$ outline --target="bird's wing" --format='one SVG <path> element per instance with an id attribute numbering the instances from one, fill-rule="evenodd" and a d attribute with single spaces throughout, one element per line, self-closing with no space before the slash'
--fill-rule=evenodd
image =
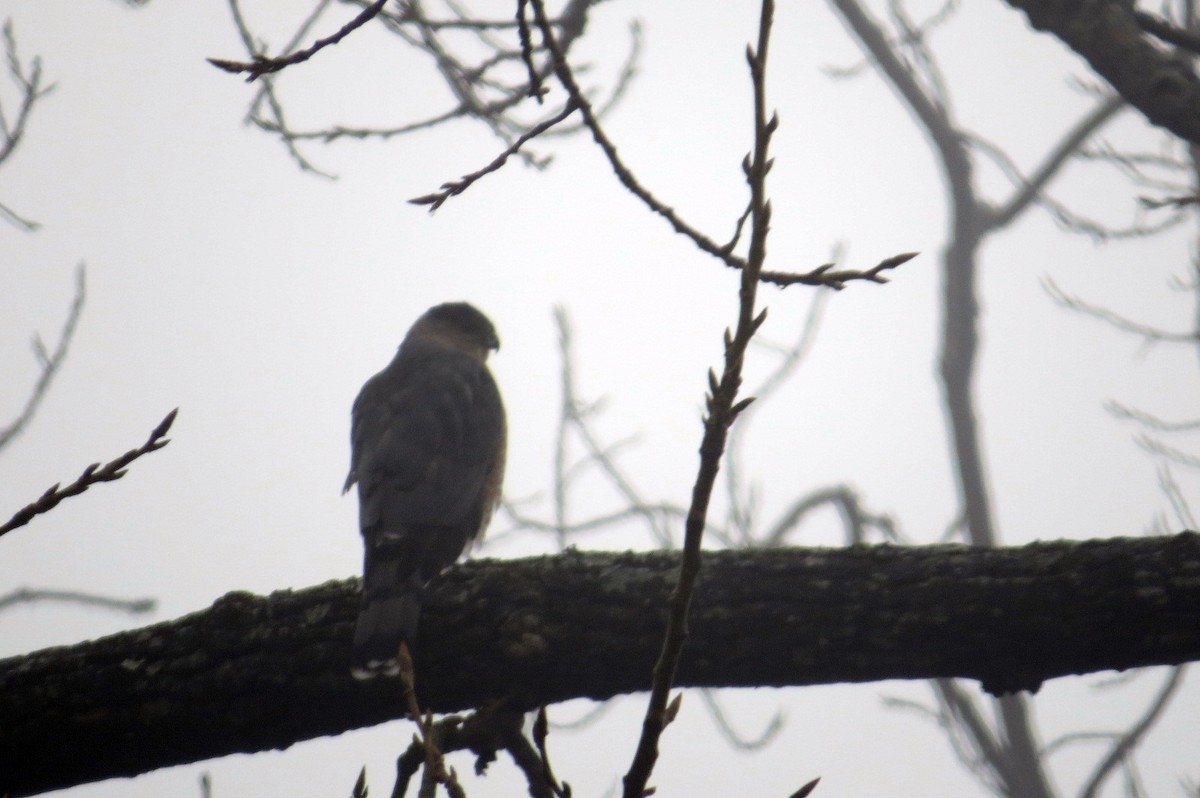
<path id="1" fill-rule="evenodd" d="M 480 515 L 486 479 L 500 453 L 504 425 L 503 410 L 496 386 L 487 368 L 473 359 L 443 347 L 408 341 L 390 365 L 366 383 L 353 408 L 351 481 L 359 482 L 360 520 L 365 535 L 369 528 L 395 529 L 411 524 L 455 526 Z"/>

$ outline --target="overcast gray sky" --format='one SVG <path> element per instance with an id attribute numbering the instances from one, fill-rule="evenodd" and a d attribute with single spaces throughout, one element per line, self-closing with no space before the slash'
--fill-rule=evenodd
<path id="1" fill-rule="evenodd" d="M 244 56 L 226 4 L 152 2 L 138 12 L 108 0 L 0 2 L 26 59 L 38 54 L 57 90 L 38 106 L 20 150 L 0 172 L 0 201 L 43 225 L 33 234 L 0 224 L 0 419 L 16 414 L 37 375 L 29 335 L 55 340 L 72 296 L 75 264 L 87 261 L 88 301 L 66 365 L 32 425 L 0 457 L 0 514 L 17 510 L 48 487 L 138 444 L 170 408 L 181 407 L 169 447 L 134 464 L 125 480 L 96 487 L 0 540 L 0 593 L 22 586 L 78 589 L 161 602 L 153 620 L 61 606 L 23 606 L 0 613 L 0 656 L 76 641 L 202 608 L 227 591 L 302 587 L 359 572 L 355 500 L 339 495 L 348 460 L 348 408 L 362 382 L 385 364 L 411 320 L 435 302 L 468 298 L 494 319 L 504 344 L 493 366 L 508 405 L 511 434 L 506 494 L 545 516 L 560 390 L 553 306 L 564 305 L 574 322 L 579 387 L 585 398 L 607 399 L 597 427 L 608 440 L 638 435 L 619 460 L 647 498 L 685 504 L 694 474 L 706 369 L 719 363 L 722 330 L 735 320 L 737 280 L 626 195 L 585 137 L 545 139 L 534 150 L 555 160 L 541 173 L 513 162 L 431 215 L 406 201 L 489 162 L 502 148 L 484 129 L 464 122 L 385 143 L 352 142 L 306 150 L 336 181 L 302 174 L 277 141 L 240 123 L 255 89 L 203 61 Z M 787 388 L 757 415 L 743 451 L 767 519 L 804 491 L 846 481 L 917 541 L 934 542 L 957 511 L 936 381 L 940 256 L 947 229 L 941 179 L 922 136 L 875 73 L 833 81 L 822 68 L 855 66 L 863 57 L 823 3 L 779 8 L 768 89 L 782 119 L 770 189 L 775 210 L 769 269 L 806 270 L 842 246 L 847 266 L 866 268 L 899 251 L 922 251 L 885 286 L 854 284 L 831 298 L 813 353 Z M 1111 398 L 1172 419 L 1195 414 L 1195 352 L 1152 346 L 1054 306 L 1042 287 L 1044 277 L 1091 301 L 1167 329 L 1190 329 L 1192 300 L 1168 281 L 1186 274 L 1192 228 L 1149 240 L 1104 245 L 1066 235 L 1035 211 L 983 251 L 984 347 L 977 388 L 1000 532 L 1004 542 L 1140 534 L 1169 507 L 1158 484 L 1157 463 L 1102 406 Z M 754 3 L 660 1 L 601 3 L 575 56 L 595 63 L 591 84 L 610 86 L 629 46 L 628 22 L 640 19 L 645 43 L 636 78 L 607 128 L 644 183 L 715 239 L 726 239 L 745 200 L 739 162 L 751 144 L 744 48 L 758 19 Z M 687 695 L 654 779 L 660 794 L 787 794 L 819 774 L 824 795 L 981 795 L 930 722 L 883 708 L 883 695 L 929 700 L 920 682 L 778 691 L 726 691 L 720 699 L 738 729 L 751 736 L 777 708 L 788 718 L 784 733 L 764 752 L 743 756 L 725 746 L 697 695 Z M 961 118 L 1030 168 L 1092 101 L 1069 85 L 1087 67 L 998 1 L 968 7 L 934 39 Z M 411 735 L 400 722 L 267 755 L 229 758 L 70 791 L 74 796 L 190 795 L 200 771 L 212 772 L 217 797 L 345 794 L 365 762 L 376 794 L 390 789 L 393 756 Z M 294 124 L 399 124 L 446 106 L 445 92 L 389 37 L 369 27 L 284 77 Z M 626 697 L 588 731 L 553 734 L 556 770 L 582 794 L 604 794 L 627 768 L 645 701 Z M 1149 672 L 1121 692 L 1095 694 L 1098 677 L 1048 683 L 1036 703 L 1045 741 L 1068 731 L 1119 728 L 1134 717 L 1163 676 Z M 1142 771 L 1152 795 L 1174 795 L 1195 768 L 1200 689 L 1188 685 L 1149 742 Z M 1080 209 L 1117 222 L 1128 218 L 1134 192 L 1092 170 L 1070 168 L 1054 191 Z M 787 343 L 800 335 L 814 291 L 763 289 L 767 340 Z M 277 49 L 307 6 L 246 0 L 251 23 Z M 1100 749 L 1080 749 L 1053 759 L 1058 786 L 1073 793 Z M 1113 140 L 1153 147 L 1158 138 L 1128 111 L 1111 126 Z M 647 548 L 652 542 L 635 524 L 580 545 Z M 795 544 L 838 544 L 832 513 L 799 530 Z M 553 541 L 523 535 L 483 550 L 501 556 L 550 550 Z M 523 794 L 505 761 L 476 794 Z M 577 495 L 578 518 L 616 507 L 612 495 L 598 490 Z M 997 198 L 1008 188 L 997 170 L 983 169 L 979 182 Z M 752 385 L 775 361 L 759 349 L 748 365 Z M 551 711 L 561 721 L 583 714 L 583 702 Z M 1179 473 L 1187 497 L 1200 496 L 1195 478 Z M 322 35 L 350 15 L 337 7 Z M 16 94 L 0 84 L 7 112 Z M 912 2 L 914 16 L 939 4 Z"/>

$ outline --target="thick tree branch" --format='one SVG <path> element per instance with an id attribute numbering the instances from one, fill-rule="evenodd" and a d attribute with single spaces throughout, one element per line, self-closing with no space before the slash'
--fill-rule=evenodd
<path id="1" fill-rule="evenodd" d="M 1035 689 L 1045 680 L 1065 675 L 1200 660 L 1200 533 L 1169 537 L 1044 543 L 997 549 L 951 546 L 707 552 L 676 684 L 681 687 L 751 687 L 950 677 L 978 679 L 991 691 Z M 94 641 L 0 661 L 0 794 L 19 796 L 233 753 L 267 750 L 404 716 L 402 692 L 391 680 L 355 681 L 348 674 L 349 643 L 358 603 L 357 579 L 263 597 L 232 592 L 201 613 Z M 454 712 L 503 696 L 516 711 L 580 697 L 598 700 L 649 688 L 649 670 L 661 644 L 665 602 L 679 564 L 678 553 L 623 554 L 570 552 L 557 556 L 508 561 L 477 561 L 452 569 L 431 586 L 415 650 L 424 706 Z"/>
<path id="2" fill-rule="evenodd" d="M 1131 104 L 1140 110 L 1150 122 L 1166 129 L 1185 140 L 1200 144 L 1200 79 L 1186 62 L 1153 42 L 1145 33 L 1131 3 L 1112 0 L 1007 0 L 1008 4 L 1024 12 L 1033 27 L 1053 34 L 1088 61 L 1094 71 L 1105 79 Z"/>

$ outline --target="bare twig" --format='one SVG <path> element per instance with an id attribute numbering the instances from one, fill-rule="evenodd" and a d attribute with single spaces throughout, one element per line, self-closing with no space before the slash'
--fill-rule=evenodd
<path id="1" fill-rule="evenodd" d="M 1105 403 L 1105 409 L 1114 417 L 1133 421 L 1147 428 L 1162 432 L 1185 432 L 1200 429 L 1200 418 L 1186 421 L 1169 421 L 1131 407 L 1111 400 Z"/>
<path id="2" fill-rule="evenodd" d="M 627 477 L 617 465 L 613 457 L 613 447 L 604 445 L 588 423 L 589 406 L 578 398 L 573 370 L 572 337 L 570 323 L 565 310 L 561 307 L 554 310 L 562 361 L 562 405 L 555 460 L 555 520 L 560 541 L 565 542 L 568 529 L 566 521 L 566 497 L 570 482 L 571 470 L 566 464 L 568 435 L 572 430 L 588 451 L 586 463 L 596 465 L 626 502 L 627 508 L 617 512 L 644 519 L 657 546 L 671 548 L 674 543 L 669 521 L 678 511 L 669 505 L 657 505 L 644 498 L 632 480 Z M 570 531 L 581 531 L 579 525 L 571 524 Z"/>
<path id="3" fill-rule="evenodd" d="M 1164 458 L 1169 461 L 1189 468 L 1200 469 L 1200 456 L 1187 452 L 1146 435 L 1140 435 L 1136 438 L 1137 444 L 1147 451 Z"/>
<path id="4" fill-rule="evenodd" d="M 59 484 L 52 485 L 38 500 L 19 511 L 0 528 L 1 535 L 26 524 L 36 515 L 45 513 L 57 506 L 63 499 L 80 494 L 96 483 L 117 480 L 126 474 L 125 468 L 132 462 L 143 455 L 161 448 L 170 442 L 164 437 L 170 428 L 178 412 L 177 408 L 169 413 L 156 427 L 142 446 L 132 450 L 102 466 L 98 462 L 88 466 L 76 481 L 65 487 L 60 488 Z"/>
<path id="5" fill-rule="evenodd" d="M 931 683 L 940 707 L 939 717 L 941 723 L 948 733 L 948 738 L 960 761 L 997 794 L 1004 794 L 1001 788 L 1005 780 L 1000 770 L 1004 767 L 1006 759 L 1003 745 L 984 718 L 981 710 L 970 694 L 953 679 L 939 679 Z"/>
<path id="6" fill-rule="evenodd" d="M 867 271 L 847 270 L 834 271 L 835 263 L 827 263 L 806 273 L 795 273 L 764 271 L 759 276 L 760 281 L 784 287 L 795 284 L 829 287 L 841 291 L 849 281 L 867 281 L 881 284 L 889 281 L 883 273 L 899 266 L 917 256 L 918 252 L 909 252 L 889 257 Z"/>
<path id="7" fill-rule="evenodd" d="M 1072 128 L 1063 137 L 1047 154 L 1042 164 L 1036 168 L 1028 179 L 1020 178 L 1017 187 L 1018 191 L 993 213 L 991 223 L 997 228 L 1005 227 L 1027 209 L 1030 204 L 1038 200 L 1047 186 L 1061 170 L 1068 160 L 1078 152 L 1084 143 L 1126 107 L 1125 99 L 1114 94 L 1101 101 Z"/>
<path id="8" fill-rule="evenodd" d="M 302 130 L 291 128 L 271 74 L 265 74 L 247 113 L 247 122 L 279 138 L 302 170 L 329 177 L 310 162 L 299 146 L 305 141 L 328 143 L 344 138 L 386 140 L 460 119 L 471 119 L 483 123 L 508 147 L 542 119 L 530 122 L 519 112 L 532 91 L 540 97 L 540 84 L 553 73 L 540 47 L 531 45 L 526 51 L 519 46 L 517 19 L 500 20 L 471 17 L 454 3 L 445 4 L 455 19 L 429 19 L 420 3 L 404 3 L 398 11 L 379 10 L 374 17 L 386 32 L 399 38 L 406 45 L 429 58 L 454 99 L 453 106 L 417 120 L 399 124 L 352 126 L 331 123 L 318 129 Z M 560 33 L 559 40 L 564 50 L 583 34 L 589 10 L 596 0 L 568 0 L 552 23 Z M 237 0 L 230 0 L 235 22 L 250 58 L 246 63 L 234 63 L 236 67 L 255 66 L 270 62 L 240 13 Z M 320 0 L 282 51 L 288 53 L 306 39 L 317 18 L 328 8 L 332 0 Z M 534 66 L 530 78 L 510 86 L 505 69 L 521 62 L 523 53 Z M 534 153 L 526 139 L 524 147 L 512 150 L 526 165 L 542 169 L 549 160 Z M 633 70 L 628 62 L 606 105 L 616 102 Z M 454 37 L 456 30 L 472 33 L 481 49 L 461 46 L 462 37 Z M 342 0 L 369 13 L 377 0 Z M 504 39 L 491 36 L 497 30 L 506 34 Z M 562 126 L 556 131 L 566 134 L 571 126 Z M 637 54 L 636 32 L 633 57 Z"/>
<path id="9" fill-rule="evenodd" d="M 282 105 L 275 92 L 274 77 L 264 74 L 260 90 L 251 103 L 244 121 L 266 129 L 267 121 L 260 116 L 261 106 L 265 103 L 272 113 L 274 120 L 271 124 L 279 131 L 286 150 L 301 170 L 331 180 L 333 176 L 320 170 L 300 152 L 293 137 L 285 134 L 288 129 Z M 262 45 L 256 42 L 241 12 L 239 0 L 228 0 L 235 27 L 248 53 L 256 60 L 262 57 Z M 321 0 L 301 25 L 285 50 L 295 48 L 333 1 Z"/>
<path id="10" fill-rule="evenodd" d="M 568 101 L 567 105 L 555 116 L 540 123 L 523 134 L 495 159 L 486 166 L 455 181 L 443 183 L 440 191 L 408 200 L 411 204 L 428 205 L 430 213 L 434 212 L 451 197 L 462 193 L 475 182 L 485 176 L 500 169 L 510 157 L 518 152 L 524 144 L 570 116 L 577 109 L 572 101 Z"/>
<path id="11" fill-rule="evenodd" d="M 78 591 L 19 588 L 0 597 L 0 610 L 12 605 L 42 601 L 52 601 L 76 604 L 114 610 L 134 614 L 141 614 L 152 612 L 157 606 L 156 600 L 151 598 L 131 599 L 119 599 L 106 596 Z"/>
<path id="12" fill-rule="evenodd" d="M 755 404 L 746 409 L 742 422 L 731 429 L 727 447 L 725 475 L 725 490 L 728 507 L 728 523 L 731 533 L 736 535 L 736 542 L 729 545 L 751 546 L 759 544 L 753 521 L 755 498 L 753 487 L 748 490 L 743 489 L 741 448 L 743 439 L 751 428 L 750 419 L 794 374 L 812 348 L 826 306 L 832 294 L 826 291 L 819 291 L 814 294 L 797 342 L 787 347 L 779 349 L 781 356 L 774 368 L 749 394 L 757 397 Z"/>
<path id="13" fill-rule="evenodd" d="M 23 408 L 16 418 L 0 431 L 0 452 L 4 449 L 30 422 L 47 393 L 51 383 L 65 359 L 80 319 L 86 296 L 86 267 L 82 262 L 77 266 L 75 295 L 57 342 L 52 353 L 48 353 L 40 337 L 35 335 L 33 339 L 33 349 L 41 368 L 41 372 Z"/>
<path id="14" fill-rule="evenodd" d="M 531 0 L 535 13 L 535 18 L 542 33 L 543 41 L 552 58 L 553 67 L 557 78 L 572 99 L 577 103 L 584 121 L 594 140 L 604 153 L 619 181 L 652 211 L 667 220 L 676 231 L 693 241 L 700 249 L 717 258 L 734 268 L 742 268 L 745 261 L 731 253 L 704 234 L 684 221 L 673 209 L 660 201 L 640 183 L 620 158 L 614 145 L 600 125 L 598 117 L 591 104 L 578 84 L 570 67 L 566 61 L 565 54 L 551 27 L 544 4 L 541 0 Z"/>
<path id="15" fill-rule="evenodd" d="M 481 776 L 495 760 L 499 751 L 504 750 L 525 776 L 531 798 L 570 798 L 570 787 L 553 782 L 543 745 L 537 748 L 522 734 L 522 714 L 497 705 L 485 707 L 466 716 L 448 716 L 428 725 L 422 735 L 418 735 L 397 761 L 397 781 L 392 793 L 393 798 L 403 798 L 413 776 L 426 764 L 426 770 L 423 785 L 429 783 L 426 741 L 431 741 L 439 756 L 458 751 L 470 751 L 476 755 L 475 772 Z"/>
<path id="16" fill-rule="evenodd" d="M 420 710 L 415 691 L 415 676 L 413 664 L 407 643 L 401 642 L 398 654 L 403 695 L 410 717 L 416 724 L 419 730 L 414 740 L 414 746 L 419 745 L 424 757 L 424 772 L 421 789 L 418 794 L 421 798 L 433 798 L 437 785 L 442 784 L 452 798 L 461 798 L 465 795 L 452 768 L 448 770 L 445 765 L 444 758 L 435 736 L 435 725 L 431 715 Z M 396 789 L 400 789 L 399 778 Z"/>
<path id="17" fill-rule="evenodd" d="M 379 14 L 388 0 L 377 0 L 331 36 L 316 41 L 312 46 L 285 56 L 274 58 L 258 56 L 251 62 L 242 62 L 211 58 L 207 59 L 209 63 L 225 71 L 236 73 L 248 72 L 247 82 L 251 82 L 266 74 L 278 72 L 286 67 L 309 60 L 321 50 L 327 47 L 338 43 L 355 30 L 361 27 Z"/>
<path id="18" fill-rule="evenodd" d="M 1183 495 L 1179 485 L 1171 471 L 1168 464 L 1162 463 L 1158 469 L 1159 485 L 1169 502 L 1179 525 L 1185 528 L 1196 530 L 1200 527 L 1189 503 Z"/>
<path id="19" fill-rule="evenodd" d="M 528 0 L 517 0 L 516 22 L 518 29 L 521 58 L 526 68 L 528 79 L 528 96 L 535 98 L 540 105 L 543 101 L 542 77 L 534 63 L 534 50 L 531 39 L 528 16 Z"/>
<path id="20" fill-rule="evenodd" d="M 868 542 L 868 532 L 873 529 L 879 532 L 885 542 L 902 542 L 893 520 L 888 515 L 872 513 L 864 508 L 856 492 L 847 485 L 836 485 L 831 487 L 815 491 L 794 501 L 756 544 L 766 547 L 776 547 L 785 545 L 789 534 L 800 525 L 808 514 L 830 504 L 837 509 L 843 520 L 846 545 L 860 545 Z"/>
<path id="21" fill-rule="evenodd" d="M 750 752 L 762 749 L 776 739 L 784 727 L 784 713 L 777 709 L 768 720 L 762 730 L 756 736 L 748 738 L 741 735 L 733 728 L 717 698 L 717 692 L 708 688 L 699 691 L 705 706 L 721 734 L 732 747 L 738 750 Z"/>
<path id="22" fill-rule="evenodd" d="M 1144 196 L 1138 197 L 1138 202 L 1145 208 L 1153 210 L 1154 209 L 1166 208 L 1181 209 L 1194 205 L 1200 204 L 1200 196 L 1194 195 L 1171 196 L 1158 198 Z"/>
<path id="23" fill-rule="evenodd" d="M 1125 734 L 1115 741 L 1109 752 L 1099 764 L 1091 777 L 1080 793 L 1080 798 L 1095 798 L 1108 778 L 1118 766 L 1128 763 L 1132 754 L 1169 704 L 1172 697 L 1181 685 L 1187 666 L 1178 666 L 1171 669 L 1170 675 L 1142 716 Z"/>
<path id="24" fill-rule="evenodd" d="M 8 160 L 22 140 L 32 111 L 37 101 L 47 95 L 54 89 L 54 85 L 43 86 L 41 63 L 38 57 L 32 58 L 27 68 L 22 62 L 17 47 L 12 21 L 8 19 L 3 25 L 2 34 L 4 40 L 6 61 L 10 78 L 21 94 L 15 118 L 10 121 L 0 104 L 0 167 Z M 26 231 L 35 231 L 41 225 L 24 217 L 0 203 L 0 215 L 15 226 Z"/>
<path id="25" fill-rule="evenodd" d="M 1087 302 L 1066 292 L 1048 277 L 1042 280 L 1043 288 L 1054 302 L 1062 307 L 1100 320 L 1119 330 L 1140 336 L 1148 344 L 1162 342 L 1185 343 L 1195 343 L 1198 339 L 1197 333 L 1193 332 L 1178 333 L 1159 329 L 1127 318 L 1105 308 Z"/>
<path id="26" fill-rule="evenodd" d="M 630 520 L 645 519 L 656 528 L 660 525 L 656 519 L 668 519 L 672 521 L 680 521 L 686 518 L 686 508 L 664 503 L 636 504 L 608 513 L 598 515 L 579 521 L 561 521 L 547 522 L 525 515 L 512 502 L 505 502 L 504 511 L 512 520 L 518 530 L 552 533 L 556 536 L 560 549 L 564 549 L 569 545 L 568 541 L 590 532 L 598 532 Z M 489 534 L 488 541 L 493 540 L 498 536 Z"/>

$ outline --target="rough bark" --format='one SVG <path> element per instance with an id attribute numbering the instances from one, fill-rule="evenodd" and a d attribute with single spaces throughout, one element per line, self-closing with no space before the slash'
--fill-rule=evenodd
<path id="1" fill-rule="evenodd" d="M 1110 83 L 1129 103 L 1137 108 L 1153 123 L 1188 141 L 1200 144 L 1200 80 L 1187 62 L 1177 57 L 1143 31 L 1135 16 L 1134 3 L 1115 0 L 1007 0 L 1008 4 L 1024 12 L 1033 28 L 1050 32 L 1085 59 L 1094 71 Z"/>
<path id="2" fill-rule="evenodd" d="M 1041 543 L 1015 548 L 870 546 L 845 549 L 784 549 L 707 553 L 678 680 L 679 686 L 754 687 L 948 677 L 976 678 L 990 691 L 1036 690 L 1043 680 L 1063 675 L 1200 660 L 1200 534 L 1186 532 L 1172 537 Z M 402 716 L 400 690 L 393 681 L 356 682 L 348 676 L 349 641 L 357 606 L 357 579 L 271 594 L 228 593 L 207 610 L 154 626 L 0 661 L 0 795 L 19 796 L 234 753 L 273 749 Z M 519 709 L 581 697 L 597 700 L 646 689 L 662 635 L 665 600 L 677 567 L 677 553 L 572 553 L 513 561 L 475 561 L 450 570 L 430 589 L 416 646 L 417 688 L 423 706 L 443 712 L 465 709 L 502 696 Z"/>

